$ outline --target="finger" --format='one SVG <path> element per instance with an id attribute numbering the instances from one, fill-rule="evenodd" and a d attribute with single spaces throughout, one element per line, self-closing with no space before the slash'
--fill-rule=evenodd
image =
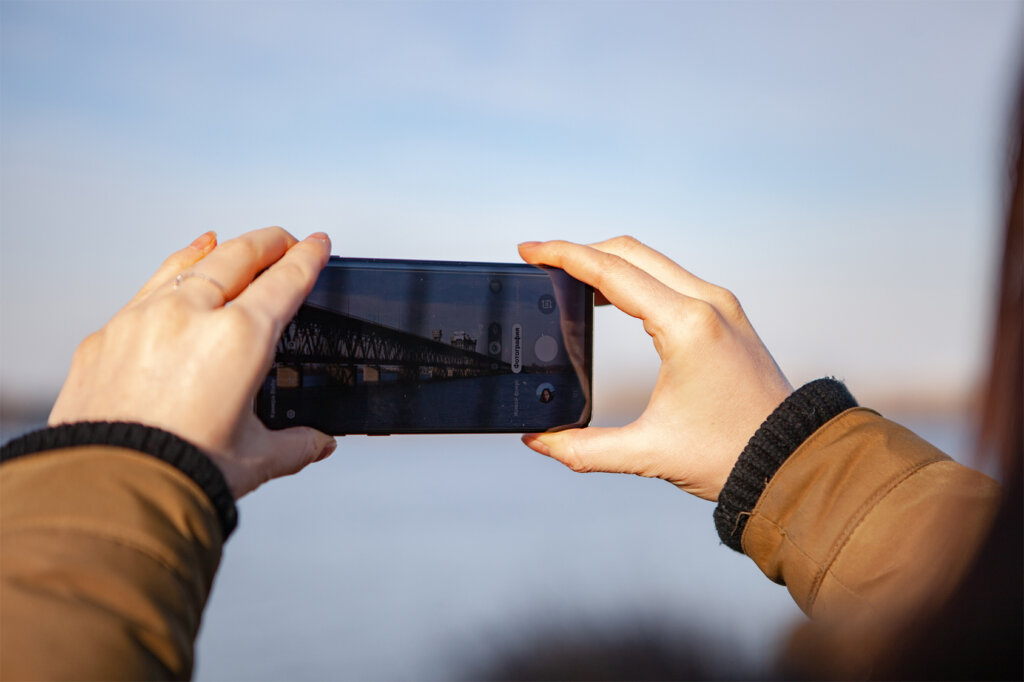
<path id="1" fill-rule="evenodd" d="M 324 459 L 336 449 L 337 441 L 332 437 L 310 427 L 293 427 L 276 431 L 269 431 L 264 439 L 266 458 L 266 463 L 263 472 L 267 480 L 297 473 L 309 464 Z"/>
<path id="2" fill-rule="evenodd" d="M 603 295 L 606 300 L 630 315 L 646 320 L 674 311 L 679 302 L 679 293 L 646 272 L 618 256 L 591 247 L 563 241 L 529 242 L 519 245 L 520 254 L 527 263 L 544 264 L 562 268 L 572 276 L 594 287 Z"/>
<path id="3" fill-rule="evenodd" d="M 523 442 L 533 450 L 557 460 L 575 472 L 642 473 L 644 463 L 628 455 L 636 448 L 637 442 L 631 428 L 627 427 L 591 427 L 540 434 L 529 434 L 522 437 Z"/>
<path id="4" fill-rule="evenodd" d="M 155 290 L 172 280 L 179 274 L 200 261 L 212 251 L 217 246 L 217 234 L 213 231 L 208 231 L 196 239 L 188 246 L 176 252 L 167 258 L 154 274 L 128 303 L 126 307 L 136 305 L 151 294 Z"/>
<path id="5" fill-rule="evenodd" d="M 184 279 L 181 283 L 181 288 L 189 291 L 190 295 L 201 297 L 212 305 L 218 305 L 232 300 L 248 286 L 258 274 L 281 258 L 290 247 L 298 242 L 293 236 L 280 227 L 270 227 L 249 232 L 221 244 L 200 263 L 191 270 L 200 276 Z M 211 282 L 203 280 L 212 280 L 220 286 L 211 286 Z"/>
<path id="6" fill-rule="evenodd" d="M 646 272 L 673 289 L 690 297 L 708 300 L 716 287 L 691 273 L 661 253 L 630 236 L 621 236 L 591 244 L 591 247 L 606 253 L 614 254 Z"/>
<path id="7" fill-rule="evenodd" d="M 331 245 L 329 237 L 321 232 L 311 236 L 289 249 L 287 253 L 249 285 L 235 300 L 235 307 L 269 320 L 272 339 L 278 339 L 286 324 L 294 317 L 300 306 L 315 284 L 319 274 L 329 259 Z"/>

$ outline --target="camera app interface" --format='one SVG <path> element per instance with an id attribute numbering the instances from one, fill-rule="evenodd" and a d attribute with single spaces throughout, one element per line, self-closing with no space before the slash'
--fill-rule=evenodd
<path id="1" fill-rule="evenodd" d="M 582 422 L 589 413 L 589 340 L 586 334 L 587 288 L 560 270 L 524 266 L 412 264 L 389 261 L 331 261 L 278 345 L 276 361 L 261 390 L 259 412 L 271 427 L 308 424 L 331 433 L 389 432 L 407 430 L 444 431 L 541 431 Z"/>

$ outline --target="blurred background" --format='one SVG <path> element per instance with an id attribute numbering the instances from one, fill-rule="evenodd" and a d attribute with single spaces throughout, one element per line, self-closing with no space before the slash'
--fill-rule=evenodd
<path id="1" fill-rule="evenodd" d="M 522 2 L 4 2 L 0 9 L 0 424 L 4 441 L 44 422 L 78 341 L 109 319 L 167 255 L 210 228 L 226 239 L 256 227 L 279 223 L 300 237 L 325 229 L 340 256 L 516 261 L 515 243 L 529 239 L 595 240 L 632 233 L 704 278 L 732 289 L 794 385 L 828 374 L 844 379 L 860 401 L 901 420 L 960 459 L 970 450 L 970 406 L 987 360 L 996 259 L 1006 189 L 1007 131 L 1020 66 L 1024 2 Z M 768 657 L 800 612 L 747 559 L 718 544 L 707 504 L 656 480 L 572 473 L 524 448 L 515 436 L 344 438 L 336 455 L 301 476 L 278 482 L 241 501 L 241 526 L 228 545 L 198 643 L 197 679 L 417 679 L 467 676 L 511 648 L 599 629 L 634 633 L 650 624 L 689 643 L 710 641 L 751 665 Z M 658 360 L 639 322 L 604 308 L 595 317 L 595 424 L 625 423 L 642 411 Z"/>

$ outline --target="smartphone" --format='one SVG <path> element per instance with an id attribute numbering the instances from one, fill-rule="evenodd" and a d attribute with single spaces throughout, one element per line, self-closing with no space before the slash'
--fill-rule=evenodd
<path id="1" fill-rule="evenodd" d="M 256 398 L 256 413 L 270 429 L 307 424 L 331 435 L 419 433 L 540 432 L 585 426 L 591 417 L 593 289 L 557 268 L 518 264 L 347 258 L 332 257 L 321 273 L 314 288 L 278 343 L 274 362 Z"/>

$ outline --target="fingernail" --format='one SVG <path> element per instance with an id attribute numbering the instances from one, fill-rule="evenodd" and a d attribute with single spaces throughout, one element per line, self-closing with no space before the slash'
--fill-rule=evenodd
<path id="1" fill-rule="evenodd" d="M 329 236 L 323 232 L 317 232 L 310 235 L 309 238 L 319 240 L 329 244 L 330 240 Z"/>
<path id="2" fill-rule="evenodd" d="M 550 448 L 537 437 L 535 436 L 527 435 L 522 437 L 522 440 L 525 445 L 531 449 L 545 456 L 550 456 Z"/>
<path id="3" fill-rule="evenodd" d="M 525 247 L 527 248 L 535 246 L 541 243 L 542 242 L 536 241 L 526 241 L 519 243 L 518 247 L 522 248 Z"/>
<path id="4" fill-rule="evenodd" d="M 336 450 L 337 446 L 337 441 L 332 438 L 323 448 L 318 456 L 315 461 L 320 461 L 326 458 Z"/>
<path id="5" fill-rule="evenodd" d="M 201 250 L 205 249 L 216 243 L 216 232 L 212 231 L 208 231 L 194 240 L 190 245 L 192 247 Z"/>

